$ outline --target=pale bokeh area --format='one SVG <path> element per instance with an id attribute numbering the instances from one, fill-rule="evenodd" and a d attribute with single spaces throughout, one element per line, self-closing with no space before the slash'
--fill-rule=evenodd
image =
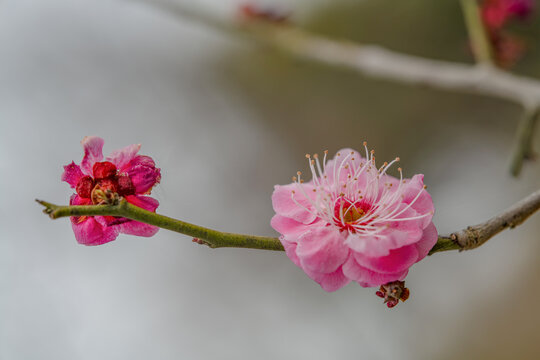
<path id="1" fill-rule="evenodd" d="M 382 160 L 400 156 L 407 176 L 423 172 L 436 206 L 435 225 L 444 233 L 485 220 L 539 187 L 540 163 L 528 164 L 519 179 L 509 178 L 507 167 L 520 108 L 502 101 L 365 79 L 353 73 L 304 62 L 134 2 L 115 0 L 4 0 L 0 2 L 0 184 L 0 359 L 132 359 L 499 359 L 540 357 L 539 335 L 540 219 L 538 213 L 518 229 L 502 233 L 474 252 L 437 254 L 414 266 L 407 279 L 412 299 L 389 311 L 372 290 L 352 284 L 335 293 L 325 293 L 282 253 L 240 249 L 212 249 L 192 243 L 190 238 L 163 230 L 150 239 L 121 235 L 116 241 L 96 248 L 76 244 L 68 219 L 48 220 L 33 198 L 67 204 L 72 189 L 60 180 L 63 164 L 82 159 L 81 139 L 88 134 L 105 138 L 105 153 L 132 143 L 142 143 L 142 153 L 152 156 L 162 169 L 162 183 L 152 193 L 162 202 L 157 212 L 224 231 L 276 236 L 270 226 L 272 185 L 287 183 L 297 170 L 306 170 L 304 154 L 359 146 L 366 139 Z M 364 27 L 359 39 L 380 43 L 398 50 L 469 62 L 457 1 L 411 0 L 407 12 L 393 1 L 370 1 L 358 23 Z M 297 17 L 317 31 L 340 34 L 352 31 L 347 26 L 334 26 L 343 10 L 322 1 L 269 2 L 289 5 Z M 516 70 L 540 78 L 539 49 L 534 49 Z M 238 0 L 191 2 L 230 16 Z M 539 39 L 538 18 L 529 26 L 531 39 Z M 535 149 L 540 149 L 540 136 L 536 136 Z"/>

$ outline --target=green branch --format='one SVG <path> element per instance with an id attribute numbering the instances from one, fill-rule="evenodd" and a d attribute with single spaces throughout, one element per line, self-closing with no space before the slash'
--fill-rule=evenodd
<path id="1" fill-rule="evenodd" d="M 212 248 L 229 247 L 284 251 L 284 249 L 278 238 L 221 232 L 185 222 L 139 208 L 122 199 L 115 205 L 88 205 L 60 206 L 40 200 L 35 200 L 45 207 L 44 212 L 52 219 L 75 216 L 113 216 L 124 217 L 190 236 L 197 239 L 202 243 Z M 523 222 L 540 208 L 540 189 L 501 213 L 485 222 L 453 233 L 449 235 L 440 235 L 437 242 L 430 252 L 430 255 L 439 252 L 453 250 L 469 250 L 479 247 L 496 234 L 507 228 L 513 228 Z"/>
<path id="2" fill-rule="evenodd" d="M 211 248 L 230 247 L 259 249 L 270 250 L 284 250 L 282 245 L 278 238 L 238 234 L 222 232 L 202 227 L 148 211 L 133 205 L 124 200 L 115 205 L 84 205 L 60 206 L 39 200 L 35 200 L 45 207 L 44 213 L 48 214 L 53 219 L 74 216 L 115 216 L 127 218 L 145 223 L 176 232 L 181 233 L 200 240 Z"/>

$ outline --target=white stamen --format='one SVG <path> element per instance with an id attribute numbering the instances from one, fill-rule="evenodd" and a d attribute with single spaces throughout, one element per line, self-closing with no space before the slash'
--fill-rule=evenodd
<path id="1" fill-rule="evenodd" d="M 389 223 L 394 222 L 412 221 L 430 216 L 432 212 L 410 217 L 398 218 L 416 203 L 425 188 L 421 188 L 411 202 L 407 204 L 403 202 L 405 183 L 401 168 L 398 169 L 400 176 L 396 186 L 386 173 L 391 166 L 400 160 L 396 158 L 388 163 L 384 163 L 380 168 L 376 167 L 374 151 L 369 151 L 365 142 L 364 145 L 366 157 L 364 160 L 357 152 L 350 152 L 346 154 L 337 154 L 333 161 L 332 175 L 327 173 L 326 161 L 328 152 L 324 150 L 324 155 L 321 163 L 318 155 L 306 155 L 312 176 L 312 182 L 313 188 L 307 193 L 299 171 L 293 180 L 300 189 L 301 193 L 309 204 L 308 208 L 297 201 L 293 193 L 291 197 L 294 202 L 303 209 L 332 225 L 354 232 L 360 235 L 373 235 L 388 229 Z M 346 214 L 348 223 L 345 219 Z"/>

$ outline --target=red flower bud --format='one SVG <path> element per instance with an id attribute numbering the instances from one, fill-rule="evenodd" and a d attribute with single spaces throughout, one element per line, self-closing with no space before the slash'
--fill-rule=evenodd
<path id="1" fill-rule="evenodd" d="M 380 286 L 380 290 L 376 292 L 376 295 L 384 299 L 386 304 L 388 308 L 392 308 L 397 305 L 401 301 L 406 301 L 409 297 L 410 293 L 409 289 L 405 287 L 405 281 L 394 281 Z"/>
<path id="2" fill-rule="evenodd" d="M 113 163 L 106 161 L 104 162 L 96 162 L 93 166 L 93 170 L 94 178 L 97 179 L 102 179 L 111 178 L 115 176 L 117 171 L 116 167 Z"/>
<path id="3" fill-rule="evenodd" d="M 82 198 L 89 198 L 91 197 L 91 193 L 94 186 L 94 182 L 91 176 L 82 176 L 84 177 L 80 178 L 76 186 L 76 191 L 78 195 Z"/>

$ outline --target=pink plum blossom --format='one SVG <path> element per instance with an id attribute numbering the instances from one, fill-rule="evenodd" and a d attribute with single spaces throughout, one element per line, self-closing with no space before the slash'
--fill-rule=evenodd
<path id="1" fill-rule="evenodd" d="M 423 175 L 416 175 L 409 179 L 404 179 L 400 167 L 400 179 L 390 176 L 386 172 L 399 158 L 377 168 L 373 151 L 369 152 L 364 142 L 365 158 L 352 149 L 344 149 L 338 152 L 334 159 L 326 161 L 327 151 L 321 163 L 317 154 L 307 156 L 313 179 L 305 183 L 300 172 L 293 179 L 293 183 L 286 185 L 276 185 L 272 197 L 273 207 L 276 213 L 271 221 L 272 227 L 281 234 L 280 239 L 289 258 L 326 291 L 336 291 L 353 280 L 364 287 L 373 287 L 404 279 L 407 275 L 410 266 L 424 258 L 437 241 L 437 231 L 431 220 L 434 213 L 433 202 L 423 182 Z"/>
<path id="2" fill-rule="evenodd" d="M 155 163 L 149 156 L 137 155 L 141 145 L 131 145 L 115 151 L 104 161 L 102 151 L 104 140 L 94 136 L 88 136 L 81 141 L 85 153 L 80 165 L 73 163 L 65 166 L 61 179 L 69 184 L 77 192 L 71 196 L 70 205 L 95 205 L 108 203 L 109 199 L 123 197 L 127 202 L 154 213 L 159 204 L 157 200 L 147 195 L 156 184 L 160 182 L 160 169 L 155 167 Z M 100 245 L 114 240 L 121 233 L 147 237 L 152 236 L 158 231 L 157 227 L 125 218 L 109 216 L 82 216 L 78 217 L 71 217 L 72 226 L 77 242 L 86 245 Z"/>

